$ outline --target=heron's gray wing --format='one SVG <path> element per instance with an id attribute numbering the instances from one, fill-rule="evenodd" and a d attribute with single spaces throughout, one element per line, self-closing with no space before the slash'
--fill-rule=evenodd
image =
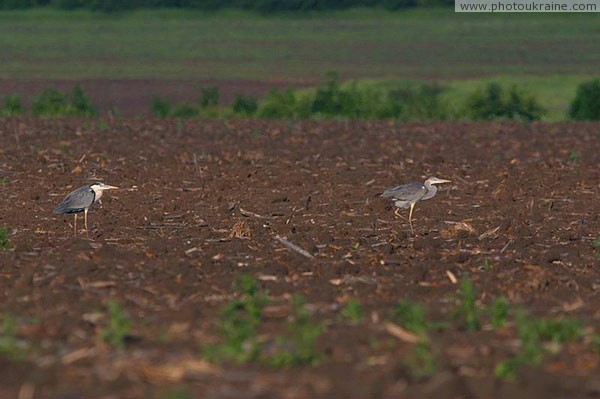
<path id="1" fill-rule="evenodd" d="M 53 213 L 75 213 L 80 212 L 92 205 L 95 199 L 95 195 L 92 189 L 88 186 L 84 186 L 75 190 L 68 194 L 62 202 L 54 209 Z"/>
<path id="2" fill-rule="evenodd" d="M 423 184 L 419 183 L 408 183 L 410 184 L 403 185 L 388 189 L 383 192 L 382 196 L 386 198 L 393 198 L 394 200 L 407 201 L 415 201 L 419 200 L 426 194 L 427 190 Z"/>

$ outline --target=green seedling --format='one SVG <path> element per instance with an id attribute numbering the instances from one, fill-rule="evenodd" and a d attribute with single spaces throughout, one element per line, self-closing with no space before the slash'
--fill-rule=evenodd
<path id="1" fill-rule="evenodd" d="M 591 337 L 591 342 L 593 346 L 594 349 L 598 352 L 600 352 L 600 334 L 596 333 L 593 333 Z"/>
<path id="2" fill-rule="evenodd" d="M 560 344 L 575 341 L 579 339 L 583 336 L 583 326 L 580 320 L 558 318 L 560 319 L 540 319 L 532 322 L 541 340 L 554 342 Z"/>
<path id="3" fill-rule="evenodd" d="M 1 227 L 0 230 L 0 249 L 5 250 L 11 249 L 10 248 L 10 243 L 8 237 L 10 234 L 10 230 L 5 227 Z"/>
<path id="4" fill-rule="evenodd" d="M 495 376 L 502 378 L 514 378 L 519 368 L 529 364 L 538 365 L 542 362 L 543 350 L 540 337 L 533 321 L 530 321 L 526 313 L 522 311 L 518 311 L 516 317 L 516 322 L 519 335 L 520 345 L 520 351 L 516 356 L 506 361 L 501 362 L 495 366 Z"/>
<path id="5" fill-rule="evenodd" d="M 594 242 L 594 246 L 596 249 L 597 250 L 596 255 L 597 258 L 600 258 L 600 236 L 596 237 L 596 238 Z"/>
<path id="6" fill-rule="evenodd" d="M 14 360 L 20 360 L 24 355 L 24 349 L 17 339 L 16 334 L 16 322 L 15 318 L 9 315 L 0 316 L 0 355 L 4 355 Z"/>
<path id="7" fill-rule="evenodd" d="M 572 150 L 568 157 L 568 161 L 574 164 L 578 164 L 581 158 L 581 157 L 578 151 L 574 150 Z"/>
<path id="8" fill-rule="evenodd" d="M 70 145 L 67 143 L 60 143 L 59 146 L 60 150 L 65 153 L 70 153 L 71 151 Z"/>
<path id="9" fill-rule="evenodd" d="M 421 378 L 432 376 L 436 370 L 436 363 L 435 356 L 433 355 L 430 342 L 426 341 L 421 341 L 413 346 L 411 355 L 406 363 L 414 377 Z"/>
<path id="10" fill-rule="evenodd" d="M 169 390 L 164 396 L 160 396 L 166 399 L 192 399 L 192 396 L 190 392 L 184 387 L 180 387 Z"/>
<path id="11" fill-rule="evenodd" d="M 426 320 L 425 315 L 425 307 L 421 304 L 403 300 L 397 304 L 394 310 L 393 320 L 406 329 L 420 336 L 426 336 L 429 325 Z"/>
<path id="12" fill-rule="evenodd" d="M 464 279 L 461 283 L 459 296 L 460 304 L 455 312 L 458 317 L 462 319 L 464 326 L 467 331 L 476 331 L 480 330 L 481 326 L 479 319 L 479 311 L 476 302 L 477 293 L 470 279 Z"/>
<path id="13" fill-rule="evenodd" d="M 310 314 L 306 308 L 302 297 L 298 295 L 294 295 L 292 302 L 292 307 L 293 313 L 292 318 L 287 327 L 288 335 L 277 337 L 276 344 L 277 350 L 271 355 L 266 357 L 264 360 L 267 364 L 277 367 L 287 367 L 299 365 L 317 365 L 322 358 L 322 354 L 316 349 L 316 341 L 323 331 L 323 327 L 310 321 Z"/>
<path id="14" fill-rule="evenodd" d="M 295 295 L 292 300 L 292 315 L 286 327 L 288 333 L 278 337 L 270 343 L 259 337 L 258 332 L 262 322 L 262 314 L 264 307 L 269 303 L 265 294 L 259 290 L 255 281 L 251 276 L 243 275 L 238 279 L 235 289 L 241 296 L 233 300 L 224 308 L 218 324 L 221 343 L 211 344 L 202 347 L 203 356 L 210 361 L 219 363 L 230 361 L 238 363 L 257 362 L 277 367 L 286 367 L 296 365 L 313 365 L 318 363 L 322 356 L 316 349 L 316 341 L 324 329 L 320 325 L 314 324 L 310 321 L 310 314 L 304 304 L 304 300 L 299 296 Z"/>
<path id="15" fill-rule="evenodd" d="M 364 316 L 364 312 L 361 306 L 359 301 L 355 299 L 349 300 L 341 311 L 341 316 L 348 320 L 354 323 L 357 323 L 363 320 Z"/>
<path id="16" fill-rule="evenodd" d="M 513 378 L 516 374 L 519 368 L 527 364 L 537 365 L 541 364 L 544 352 L 544 342 L 550 342 L 549 348 L 560 349 L 560 344 L 567 342 L 572 342 L 580 339 L 583 335 L 582 323 L 578 320 L 564 319 L 532 319 L 524 311 L 517 312 L 516 320 L 520 343 L 520 352 L 514 357 L 497 365 L 495 371 L 496 376 L 503 378 Z"/>
<path id="17" fill-rule="evenodd" d="M 125 350 L 125 339 L 130 336 L 131 326 L 131 322 L 125 310 L 121 308 L 120 304 L 116 301 L 112 300 L 108 302 L 108 325 L 101 332 L 101 337 L 103 340 L 119 350 Z"/>
<path id="18" fill-rule="evenodd" d="M 510 304 L 506 298 L 502 297 L 497 297 L 491 305 L 489 309 L 491 322 L 492 327 L 495 329 L 503 327 L 506 325 L 509 314 Z"/>
<path id="19" fill-rule="evenodd" d="M 108 131 L 109 127 L 109 123 L 102 119 L 100 119 L 96 121 L 96 129 L 101 132 L 105 132 Z"/>
<path id="20" fill-rule="evenodd" d="M 212 362 L 233 361 L 239 363 L 258 360 L 260 353 L 260 346 L 257 330 L 260 324 L 264 306 L 268 303 L 266 296 L 260 292 L 256 283 L 250 275 L 242 275 L 235 284 L 235 290 L 240 294 L 240 298 L 233 299 L 223 310 L 218 325 L 221 343 L 205 345 L 202 349 L 203 355 Z"/>

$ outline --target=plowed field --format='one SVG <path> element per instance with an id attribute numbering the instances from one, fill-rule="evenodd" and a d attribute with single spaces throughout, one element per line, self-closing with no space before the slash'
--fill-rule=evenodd
<path id="1" fill-rule="evenodd" d="M 210 121 L 118 120 L 114 121 L 7 119 L 0 121 L 0 228 L 5 227 L 6 241 L 0 253 L 0 377 L 0 398 L 410 398 L 589 397 L 600 394 L 600 357 L 593 333 L 600 330 L 600 264 L 596 239 L 600 233 L 600 124 L 435 123 Z M 240 296 L 232 287 L 241 274 L 252 275 L 269 300 L 257 329 L 263 352 L 276 352 L 275 337 L 286 332 L 292 294 L 302 294 L 312 323 L 320 324 L 323 332 L 317 340 L 318 363 L 276 367 L 260 361 L 209 363 L 200 348 L 224 341 L 217 324 L 224 306 Z M 577 337 L 566 342 L 544 339 L 540 361 L 525 362 L 510 379 L 495 376 L 496 366 L 523 353 L 525 341 L 517 325 L 518 308 L 531 319 L 580 320 Z M 414 216 L 415 235 L 411 234 L 407 218 L 394 217 L 394 207 L 379 195 L 385 188 L 412 181 L 423 181 L 431 175 L 453 181 L 440 186 L 437 196 L 416 206 Z M 89 231 L 73 236 L 72 217 L 52 214 L 52 210 L 70 190 L 97 180 L 118 186 L 89 210 Z M 422 304 L 430 321 L 445 324 L 428 330 L 425 353 L 415 350 L 418 335 L 394 315 L 397 303 L 403 299 Z M 481 329 L 470 332 L 456 312 L 461 308 L 460 285 L 467 278 L 474 284 Z M 105 333 L 110 327 L 108 303 L 118 303 L 131 323 L 122 349 L 105 341 Z M 506 325 L 493 327 L 485 307 L 502 295 L 512 304 Z M 359 300 L 363 317 L 348 317 L 348 301 Z"/>

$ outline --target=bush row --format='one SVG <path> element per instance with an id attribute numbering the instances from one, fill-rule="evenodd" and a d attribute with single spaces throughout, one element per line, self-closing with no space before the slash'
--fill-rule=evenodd
<path id="1" fill-rule="evenodd" d="M 446 88 L 431 84 L 409 85 L 402 88 L 388 89 L 365 85 L 354 82 L 342 84 L 336 74 L 329 74 L 324 84 L 312 90 L 272 90 L 260 102 L 254 97 L 237 94 L 231 106 L 221 106 L 219 89 L 215 87 L 202 88 L 197 103 L 177 103 L 157 97 L 152 100 L 151 113 L 158 117 L 188 118 L 193 117 L 253 117 L 270 119 L 281 118 L 295 119 L 320 118 L 383 119 L 414 120 L 454 120 L 459 119 L 484 120 L 511 119 L 525 121 L 541 120 L 544 110 L 536 98 L 515 86 L 504 86 L 493 82 L 467 96 L 463 104 L 449 103 L 443 95 Z M 32 114 L 38 116 L 96 116 L 96 109 L 80 87 L 76 85 L 70 94 L 53 89 L 46 90 L 33 101 Z M 574 120 L 600 120 L 600 78 L 579 84 L 576 95 L 570 106 L 568 117 Z M 5 96 L 0 107 L 0 116 L 6 117 L 24 115 L 24 108 L 18 95 Z"/>
<path id="2" fill-rule="evenodd" d="M 462 104 L 450 103 L 443 95 L 447 88 L 433 84 L 408 85 L 402 88 L 392 89 L 384 89 L 352 82 L 343 85 L 336 74 L 329 74 L 325 83 L 313 90 L 275 89 L 268 93 L 260 102 L 251 97 L 237 95 L 232 107 L 220 107 L 218 100 L 218 91 L 215 87 L 209 90 L 203 89 L 201 97 L 197 104 L 183 103 L 175 105 L 158 98 L 153 101 L 152 113 L 158 117 L 231 116 L 243 116 L 269 119 L 284 118 L 292 119 L 321 118 L 424 120 L 488 120 L 509 119 L 525 121 L 540 120 L 546 112 L 535 97 L 514 85 L 506 86 L 493 82 L 475 91 L 465 98 Z M 577 120 L 600 120 L 600 79 L 581 83 L 570 108 L 567 118 Z"/>
<path id="3" fill-rule="evenodd" d="M 70 93 L 65 93 L 53 88 L 47 89 L 39 96 L 34 99 L 32 109 L 32 114 L 36 116 L 54 117 L 55 116 L 84 116 L 88 117 L 96 115 L 96 110 L 89 98 L 84 93 L 80 86 L 76 85 Z M 19 116 L 24 114 L 24 108 L 19 97 L 15 95 L 10 95 L 4 97 L 0 110 L 0 116 L 6 117 L 15 116 Z"/>
<path id="4" fill-rule="evenodd" d="M 159 97 L 154 98 L 151 105 L 151 111 L 154 116 L 161 117 L 187 118 L 200 116 L 207 117 L 220 117 L 235 116 L 250 117 L 255 116 L 258 108 L 258 102 L 256 98 L 239 94 L 236 95 L 231 107 L 220 107 L 220 92 L 218 88 L 214 87 L 201 88 L 201 96 L 198 103 L 180 103 L 174 104 L 170 101 Z"/>
<path id="5" fill-rule="evenodd" d="M 43 6 L 51 6 L 62 9 L 74 9 L 85 8 L 93 10 L 108 12 L 116 12 L 141 8 L 185 8 L 207 10 L 214 10 L 232 8 L 257 11 L 263 13 L 286 12 L 299 12 L 346 9 L 356 7 L 377 7 L 392 10 L 423 6 L 446 6 L 453 5 L 454 1 L 444 0 L 289 0 L 283 1 L 277 0 L 138 0 L 0 0 L 0 9 L 22 9 Z"/>

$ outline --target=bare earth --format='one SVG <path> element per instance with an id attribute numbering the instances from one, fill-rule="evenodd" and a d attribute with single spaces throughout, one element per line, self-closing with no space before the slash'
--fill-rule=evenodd
<path id="1" fill-rule="evenodd" d="M 523 368 L 513 382 L 494 378 L 494 366 L 519 350 L 515 327 L 466 333 L 456 322 L 430 336 L 437 367 L 432 376 L 414 376 L 407 364 L 414 345 L 390 334 L 385 325 L 399 299 L 425 302 L 431 320 L 450 320 L 458 288 L 448 276 L 470 277 L 478 290 L 478 300 L 483 306 L 501 294 L 536 317 L 579 317 L 587 328 L 600 329 L 599 262 L 593 242 L 600 231 L 600 124 L 437 123 L 396 125 L 386 122 L 313 122 L 120 120 L 115 121 L 6 119 L 0 121 L 0 195 L 0 225 L 11 229 L 9 250 L 0 250 L 0 314 L 15 316 L 19 342 L 27 348 L 24 359 L 14 360 L 0 352 L 0 398 L 167 398 L 168 391 L 182 386 L 195 398 L 526 398 L 591 397 L 600 394 L 600 355 L 582 339 L 545 355 L 541 366 Z M 320 365 L 278 369 L 260 365 L 212 365 L 201 358 L 199 349 L 204 343 L 220 341 L 215 324 L 222 306 L 233 298 L 232 282 L 242 273 L 253 274 L 272 299 L 261 333 L 268 337 L 281 333 L 293 292 L 304 295 L 314 320 L 326 326 L 317 346 L 324 357 Z M 407 221 L 394 216 L 390 204 L 377 196 L 384 188 L 411 181 L 422 181 L 430 175 L 451 179 L 433 199 L 416 205 L 415 236 L 411 236 Z M 54 206 L 72 189 L 96 179 L 122 188 L 107 194 L 90 212 L 90 233 L 73 237 L 70 217 L 51 214 Z M 100 333 L 107 323 L 105 312 L 108 299 L 118 300 L 132 319 L 132 335 L 122 353 L 103 342 Z M 340 308 L 351 298 L 360 299 L 366 318 L 356 325 L 340 317 Z M 274 239 L 278 234 L 315 255 L 312 260 L 288 249 Z"/>

